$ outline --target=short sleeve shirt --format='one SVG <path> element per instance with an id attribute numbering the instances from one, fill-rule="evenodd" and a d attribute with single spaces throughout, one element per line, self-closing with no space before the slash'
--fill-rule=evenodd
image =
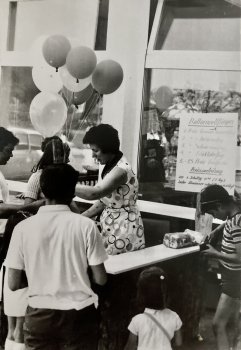
<path id="1" fill-rule="evenodd" d="M 9 191 L 7 182 L 4 177 L 1 171 L 0 172 L 0 201 L 6 203 L 4 202 L 8 202 L 9 198 Z"/>
<path id="2" fill-rule="evenodd" d="M 40 208 L 37 214 L 19 223 L 14 229 L 6 260 L 6 266 L 10 268 L 25 270 L 28 279 L 29 289 L 29 305 L 33 307 L 42 308 L 63 309 L 80 309 L 97 302 L 97 297 L 91 289 L 89 277 L 87 273 L 87 269 L 89 265 L 98 265 L 104 262 L 107 258 L 100 234 L 95 224 L 92 220 L 81 215 L 71 212 L 67 206 L 63 205 L 47 205 Z"/>
<path id="3" fill-rule="evenodd" d="M 237 214 L 230 218 L 228 218 L 225 224 L 223 235 L 221 250 L 221 252 L 225 254 L 225 255 L 234 254 L 237 252 L 236 247 L 241 244 L 241 213 L 237 213 Z M 223 266 L 228 269 L 231 270 L 241 270 L 241 263 L 233 263 L 222 261 Z"/>
<path id="4" fill-rule="evenodd" d="M 37 200 L 43 197 L 40 186 L 40 178 L 42 171 L 43 170 L 37 170 L 36 172 L 31 175 L 28 181 L 27 186 L 25 193 L 25 197 L 31 198 L 35 200 Z"/>
<path id="5" fill-rule="evenodd" d="M 159 349 L 171 350 L 171 346 L 170 342 L 164 334 L 162 330 L 159 328 L 155 322 L 143 313 L 135 316 L 131 321 L 128 327 L 129 331 L 138 337 L 138 350 L 161 350 Z M 175 331 L 179 330 L 182 326 L 182 322 L 179 316 L 173 311 L 169 309 L 157 310 L 145 308 L 145 312 L 152 314 L 156 319 L 165 329 L 169 335 L 170 339 L 172 339 L 174 335 Z"/>

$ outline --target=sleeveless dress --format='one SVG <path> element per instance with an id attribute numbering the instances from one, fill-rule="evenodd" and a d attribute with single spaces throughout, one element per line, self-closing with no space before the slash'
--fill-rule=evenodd
<path id="1" fill-rule="evenodd" d="M 107 254 L 114 255 L 141 249 L 145 247 L 145 239 L 142 219 L 136 203 L 138 195 L 138 181 L 128 162 L 125 157 L 122 157 L 115 166 L 123 169 L 127 175 L 127 183 L 119 187 L 109 196 L 103 197 L 100 201 L 106 205 L 100 217 L 100 229 L 102 237 Z"/>

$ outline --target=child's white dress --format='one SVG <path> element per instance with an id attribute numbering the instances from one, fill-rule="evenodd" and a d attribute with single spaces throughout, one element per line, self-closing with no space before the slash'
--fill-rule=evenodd
<path id="1" fill-rule="evenodd" d="M 172 349 L 169 341 L 166 336 L 153 320 L 148 317 L 145 313 L 137 315 L 133 317 L 128 327 L 129 331 L 138 337 L 138 350 L 170 350 Z M 180 329 L 182 325 L 182 322 L 179 316 L 173 311 L 169 309 L 157 310 L 146 308 L 145 312 L 150 314 L 155 317 L 158 322 L 163 326 L 169 335 L 170 339 L 172 339 L 174 335 L 174 332 Z"/>

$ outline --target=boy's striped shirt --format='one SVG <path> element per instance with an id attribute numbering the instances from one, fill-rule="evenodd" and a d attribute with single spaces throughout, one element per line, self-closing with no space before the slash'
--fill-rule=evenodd
<path id="1" fill-rule="evenodd" d="M 237 214 L 227 220 L 224 229 L 222 243 L 221 252 L 225 254 L 232 254 L 236 253 L 236 246 L 241 243 L 241 213 L 237 213 Z M 222 265 L 227 268 L 231 270 L 241 270 L 241 262 L 239 263 L 233 263 L 221 261 Z"/>

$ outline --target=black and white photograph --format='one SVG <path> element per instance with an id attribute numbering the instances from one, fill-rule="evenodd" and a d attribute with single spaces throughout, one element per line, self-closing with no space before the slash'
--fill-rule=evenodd
<path id="1" fill-rule="evenodd" d="M 241 0 L 0 0 L 0 350 L 241 350 L 241 55 Z"/>

